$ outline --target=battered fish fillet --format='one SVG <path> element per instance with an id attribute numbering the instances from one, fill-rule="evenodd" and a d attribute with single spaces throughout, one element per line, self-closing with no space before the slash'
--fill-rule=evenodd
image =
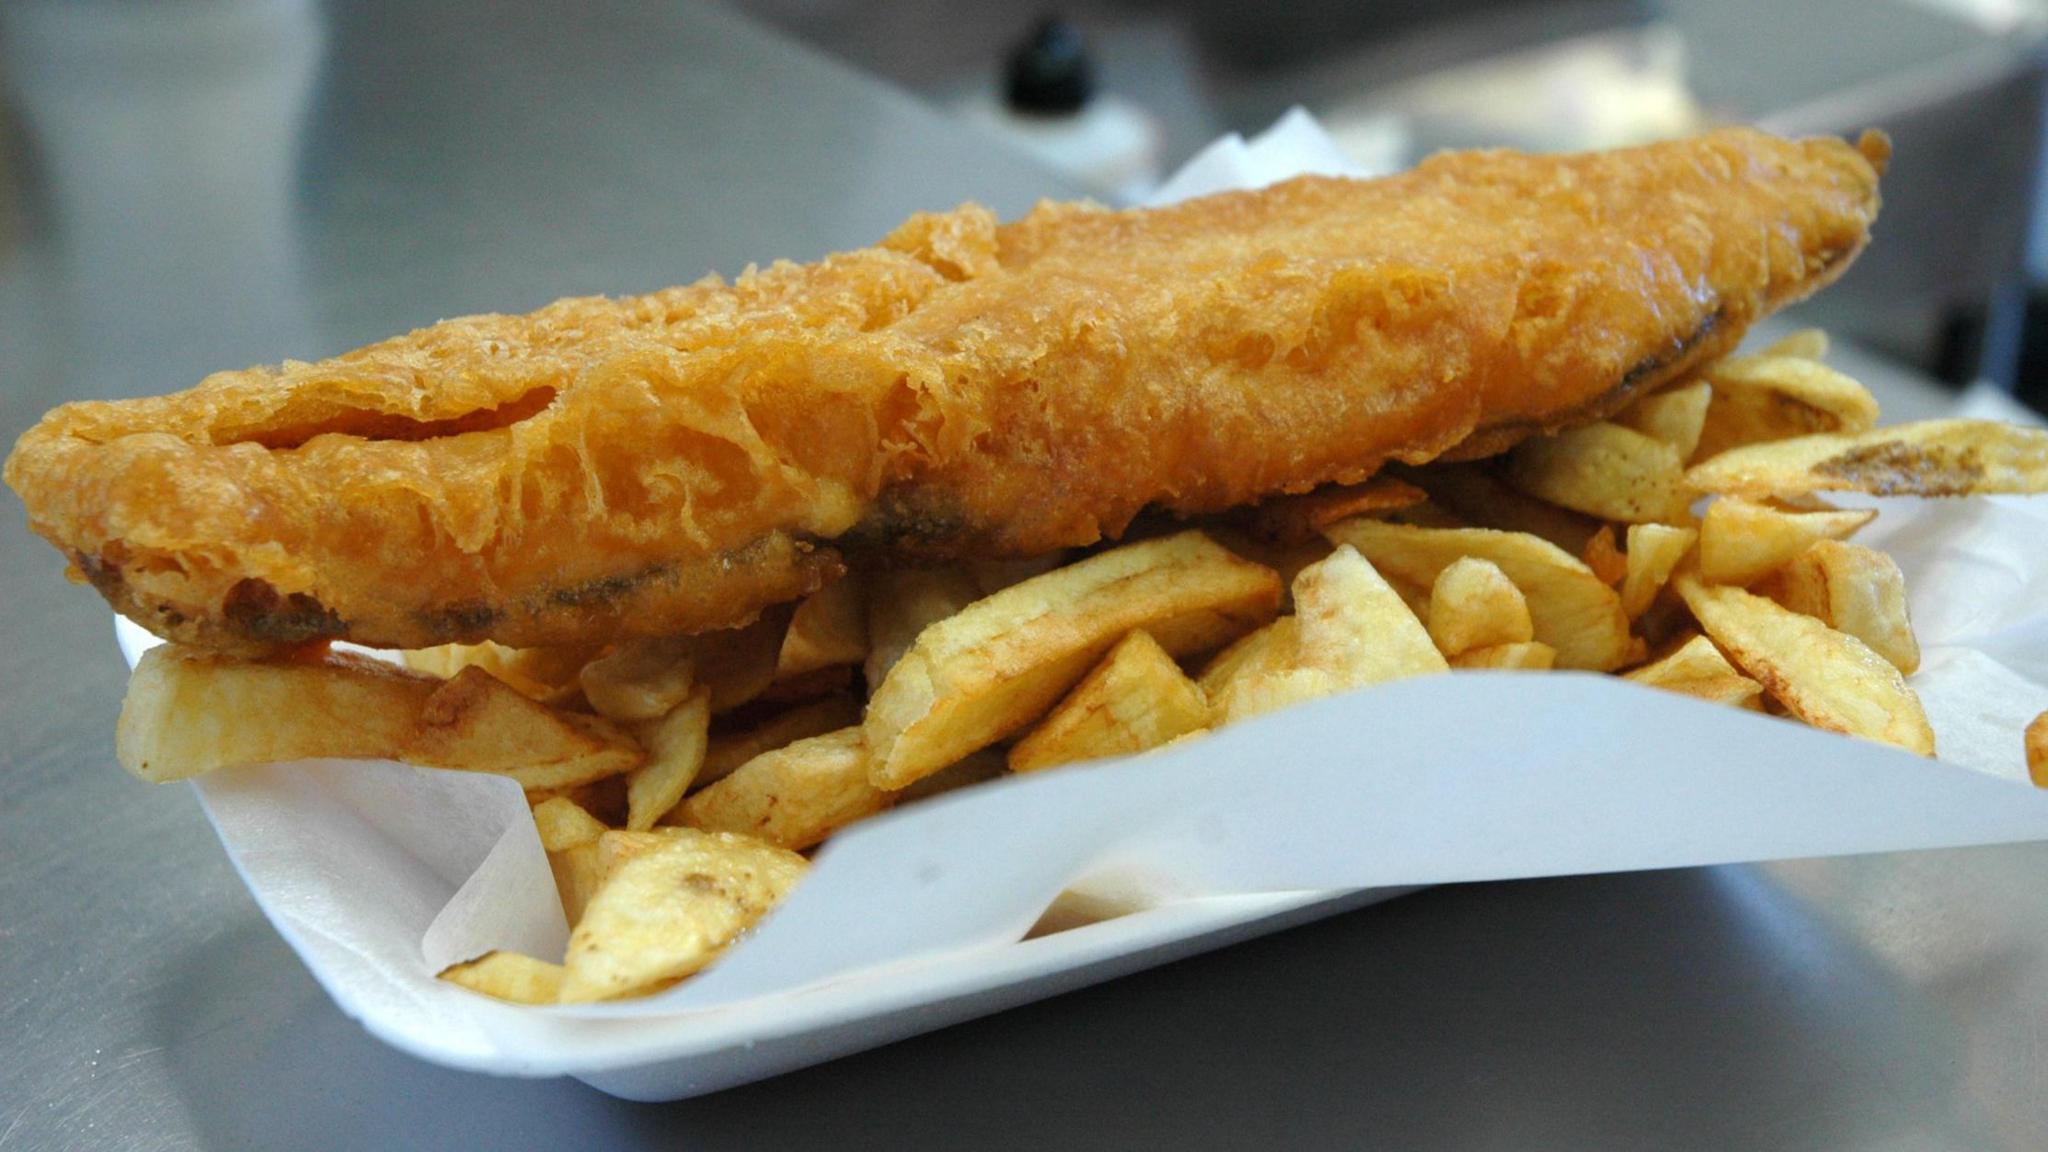
<path id="1" fill-rule="evenodd" d="M 1006 226 L 977 206 L 913 218 L 875 248 L 622 299 L 566 299 L 528 315 L 459 318 L 328 360 L 216 374 L 183 394 L 58 407 L 20 439 L 5 469 L 38 530 L 119 610 L 163 637 L 246 653 L 328 637 L 399 648 L 488 639 L 523 646 L 695 631 L 738 623 L 829 580 L 859 548 L 936 557 L 1026 555 L 1112 536 L 1148 506 L 1193 514 L 1370 475 L 1383 461 L 1492 454 L 1535 432 L 1592 419 L 1735 344 L 1752 321 L 1838 275 L 1866 241 L 1888 145 L 1874 134 L 1857 146 L 1731 130 L 1687 141 L 1594 155 L 1451 154 L 1379 182 L 1313 178 L 1146 211 L 1051 203 Z"/>

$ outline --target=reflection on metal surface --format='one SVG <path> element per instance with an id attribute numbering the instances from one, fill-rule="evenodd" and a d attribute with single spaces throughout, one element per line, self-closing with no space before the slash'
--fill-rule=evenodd
<path id="1" fill-rule="evenodd" d="M 167 364 L 240 365 L 279 346 L 303 346 L 307 332 L 291 209 L 297 142 L 319 53 L 320 28 L 309 0 L 178 0 L 152 5 L 42 2 L 6 12 L 7 69 L 44 176 L 62 259 L 67 362 L 93 393 L 114 395 L 163 390 L 189 381 L 165 375 Z"/>

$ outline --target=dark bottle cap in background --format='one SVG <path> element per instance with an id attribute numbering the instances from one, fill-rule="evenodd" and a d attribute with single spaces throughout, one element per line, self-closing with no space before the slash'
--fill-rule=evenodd
<path id="1" fill-rule="evenodd" d="M 1079 112 L 1094 95 L 1093 65 L 1079 29 L 1069 21 L 1050 16 L 1013 50 L 1006 63 L 1006 104 L 1015 112 L 1040 115 L 1065 115 Z"/>

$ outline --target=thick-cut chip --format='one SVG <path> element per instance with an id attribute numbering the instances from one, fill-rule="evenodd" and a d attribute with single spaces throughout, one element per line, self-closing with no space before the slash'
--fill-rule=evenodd
<path id="1" fill-rule="evenodd" d="M 2032 720 L 2025 730 L 2024 737 L 2025 754 L 2031 780 L 2038 787 L 2048 787 L 2048 712 L 2043 712 Z"/>
<path id="2" fill-rule="evenodd" d="M 695 654 L 696 682 L 710 691 L 710 709 L 715 714 L 722 714 L 760 697 L 774 680 L 784 635 L 791 618 L 791 608 L 786 605 L 766 609 L 751 625 L 699 634 L 691 638 Z"/>
<path id="3" fill-rule="evenodd" d="M 563 851 L 587 843 L 593 843 L 607 830 L 605 825 L 575 801 L 565 796 L 553 796 L 533 806 L 532 816 L 544 850 L 551 853 Z"/>
<path id="4" fill-rule="evenodd" d="M 1735 587 L 1706 585 L 1683 573 L 1674 585 L 1706 632 L 1737 666 L 1756 680 L 1791 713 L 1815 727 L 1889 743 L 1923 755 L 1934 755 L 1934 737 L 1921 703 L 1894 666 L 1858 640 L 1764 598 Z"/>
<path id="5" fill-rule="evenodd" d="M 1363 483 L 1350 485 L 1328 485 L 1303 494 L 1271 497 L 1251 511 L 1251 530 L 1265 539 L 1289 546 L 1319 540 L 1322 528 L 1354 516 L 1379 514 L 1409 508 L 1424 503 L 1429 497 L 1422 489 L 1390 476 L 1377 476 Z"/>
<path id="6" fill-rule="evenodd" d="M 993 747 L 983 749 L 939 771 L 920 779 L 892 794 L 896 806 L 906 805 L 1004 777 L 1010 773 L 1006 756 L 1001 749 Z"/>
<path id="7" fill-rule="evenodd" d="M 819 590 L 797 605 L 784 636 L 774 674 L 776 682 L 785 682 L 830 668 L 861 665 L 868 653 L 867 608 L 864 583 L 858 574 L 849 574 Z"/>
<path id="8" fill-rule="evenodd" d="M 1450 659 L 1452 668 L 1470 670 L 1549 670 L 1555 666 L 1556 654 L 1553 648 L 1540 642 L 1531 641 L 1500 644 L 1467 650 Z"/>
<path id="9" fill-rule="evenodd" d="M 1209 705 L 1201 689 L 1183 673 L 1177 663 L 1145 631 L 1133 631 L 1053 709 L 1046 718 L 1010 750 L 1007 763 L 1012 772 L 1028 772 L 1077 761 L 1126 755 L 1152 748 L 1209 725 Z"/>
<path id="10" fill-rule="evenodd" d="M 1818 361 L 1825 357 L 1829 349 L 1829 338 L 1823 330 L 1816 328 L 1806 328 L 1789 334 L 1763 349 L 1761 355 L 1788 357 Z"/>
<path id="11" fill-rule="evenodd" d="M 1919 667 L 1920 656 L 1917 641 L 1911 629 L 1903 577 L 1895 561 L 1884 553 L 1858 545 L 1823 539 L 1789 562 L 1760 591 L 1789 609 L 1813 617 L 1860 640 L 1910 677 Z"/>
<path id="12" fill-rule="evenodd" d="M 1879 414 L 1877 402 L 1860 383 L 1809 358 L 1767 354 L 1727 359 L 1707 368 L 1706 374 L 1714 393 L 1693 459 L 1703 460 L 1740 446 L 1827 432 L 1859 433 L 1874 426 Z"/>
<path id="13" fill-rule="evenodd" d="M 1783 510 L 1737 497 L 1724 497 L 1711 503 L 1701 525 L 1699 539 L 1700 576 L 1708 583 L 1746 586 L 1777 570 L 1819 540 L 1843 540 L 1876 517 L 1874 510 L 1796 512 Z"/>
<path id="14" fill-rule="evenodd" d="M 1627 572 L 1627 559 L 1616 545 L 1613 525 L 1603 525 L 1588 541 L 1581 555 L 1582 560 L 1603 582 L 1612 586 L 1620 584 Z"/>
<path id="15" fill-rule="evenodd" d="M 1571 555 L 1578 555 L 1599 526 L 1596 520 L 1534 498 L 1502 481 L 1488 465 L 1468 463 L 1402 470 L 1397 474 L 1427 491 L 1432 503 L 1398 512 L 1394 518 L 1420 527 L 1441 528 L 1481 527 L 1538 536 Z M 1439 506 L 1453 514 L 1464 523 L 1430 523 L 1416 518 L 1411 514 Z"/>
<path id="16" fill-rule="evenodd" d="M 168 643 L 145 652 L 131 676 L 117 725 L 116 750 L 121 765 L 140 778 L 158 782 L 184 779 L 217 769 L 311 758 L 388 758 L 396 756 L 416 727 L 421 710 L 441 682 L 367 657 L 331 651 L 316 659 L 252 662 Z"/>
<path id="17" fill-rule="evenodd" d="M 647 830 L 678 805 L 705 761 L 710 716 L 709 691 L 701 688 L 659 720 L 646 723 L 638 732 L 647 754 L 646 762 L 627 777 L 628 818 L 625 826 L 630 830 Z"/>
<path id="18" fill-rule="evenodd" d="M 1198 683 L 1212 704 L 1218 702 L 1227 685 L 1237 679 L 1274 672 L 1295 665 L 1298 648 L 1298 621 L 1294 616 L 1282 617 L 1234 642 L 1210 660 L 1199 676 Z"/>
<path id="19" fill-rule="evenodd" d="M 837 732 L 802 740 L 753 758 L 720 781 L 694 793 L 679 810 L 679 823 L 704 830 L 743 833 L 788 849 L 803 849 L 820 842 L 837 829 L 885 809 L 894 797 L 870 783 L 870 761 L 860 727 L 850 727 Z"/>
<path id="20" fill-rule="evenodd" d="M 451 966 L 438 974 L 438 978 L 496 999 L 519 1004 L 549 1004 L 557 1001 L 564 976 L 564 966 L 512 951 L 492 951 L 476 959 Z"/>
<path id="21" fill-rule="evenodd" d="M 1625 678 L 1637 683 L 1722 704 L 1753 710 L 1761 710 L 1762 686 L 1738 671 L 1706 637 L 1696 634 L 1669 655 L 1625 674 Z"/>
<path id="22" fill-rule="evenodd" d="M 1533 626 L 1526 598 L 1498 566 L 1482 558 L 1465 557 L 1444 568 L 1432 586 L 1427 616 L 1429 634 L 1444 657 L 1454 657 L 1477 648 L 1529 642 L 1533 639 Z"/>
<path id="23" fill-rule="evenodd" d="M 1377 683 L 1448 670 L 1448 666 L 1423 625 L 1399 594 L 1356 548 L 1341 544 L 1329 558 L 1304 570 L 1295 581 L 1296 638 L 1291 666 L 1257 676 L 1238 676 L 1223 691 L 1220 709 L 1224 722 L 1233 722 L 1287 705 Z"/>
<path id="24" fill-rule="evenodd" d="M 589 900 L 602 884 L 606 871 L 600 852 L 600 840 L 593 840 L 547 854 L 567 923 L 573 928 L 578 923 Z"/>
<path id="25" fill-rule="evenodd" d="M 667 714 L 690 695 L 695 682 L 694 646 L 690 637 L 626 640 L 582 668 L 579 678 L 583 693 L 594 712 L 618 721 L 650 720 Z"/>
<path id="26" fill-rule="evenodd" d="M 1644 613 L 1698 539 L 1698 531 L 1692 528 L 1652 524 L 1630 526 L 1627 533 L 1626 568 L 1621 590 L 1621 604 L 1624 612 L 1631 621 Z"/>
<path id="27" fill-rule="evenodd" d="M 1609 422 L 1598 422 L 1523 441 L 1508 455 L 1505 476 L 1511 484 L 1540 499 L 1603 519 L 1625 523 L 1686 521 L 1692 496 L 1684 483 L 1684 460 L 1671 445 L 1638 431 Z"/>
<path id="28" fill-rule="evenodd" d="M 621 854 L 571 933 L 559 999 L 566 1003 L 589 1002 L 655 991 L 704 968 L 729 944 L 774 908 L 802 877 L 808 865 L 801 856 L 750 837 L 669 827 L 656 833 L 607 833 L 605 843 L 623 835 L 647 838 Z"/>
<path id="29" fill-rule="evenodd" d="M 1282 612 L 1291 608 L 1291 585 L 1294 578 L 1302 569 L 1327 557 L 1333 547 L 1328 540 L 1318 535 L 1314 539 L 1288 543 L 1278 541 L 1228 522 L 1204 525 L 1203 532 L 1217 543 L 1243 558 L 1273 570 L 1283 586 Z"/>
<path id="30" fill-rule="evenodd" d="M 960 612 L 985 595 L 972 576 L 958 567 L 892 569 L 873 575 L 868 605 L 870 649 L 864 665 L 865 680 L 870 692 L 880 685 L 896 662 L 909 650 L 926 627 Z"/>
<path id="31" fill-rule="evenodd" d="M 1670 445 L 1682 461 L 1692 458 L 1699 444 L 1712 397 L 1712 389 L 1705 380 L 1645 396 L 1615 416 L 1615 422 Z"/>
<path id="32" fill-rule="evenodd" d="M 701 789 L 726 777 L 743 764 L 762 754 L 798 741 L 858 724 L 862 716 L 861 703 L 849 696 L 828 697 L 787 709 L 744 729 L 728 732 L 715 732 L 710 738 L 705 759 L 693 786 Z"/>
<path id="33" fill-rule="evenodd" d="M 1176 657 L 1218 646 L 1273 618 L 1281 593 L 1275 573 L 1237 556 L 1194 531 L 1116 547 L 1004 590 L 928 627 L 881 683 L 869 701 L 865 726 L 877 786 L 895 790 L 1029 725 L 1075 684 L 1111 646 L 1133 629 L 1143 628 Z"/>
<path id="34" fill-rule="evenodd" d="M 1500 567 L 1528 601 L 1535 638 L 1555 648 L 1560 668 L 1605 671 L 1620 666 L 1632 649 L 1630 632 L 1617 593 L 1575 557 L 1533 535 L 1481 529 L 1428 529 L 1356 519 L 1332 527 L 1328 533 L 1335 542 L 1352 544 L 1389 579 L 1428 589 L 1442 570 L 1465 556 L 1487 559 Z"/>
<path id="35" fill-rule="evenodd" d="M 578 645 L 515 649 L 488 640 L 475 644 L 451 644 L 400 653 L 408 667 L 443 678 L 452 678 L 466 666 L 477 665 L 529 696 L 548 704 L 564 704 L 579 693 L 579 671 L 599 652 L 594 646 Z"/>
<path id="36" fill-rule="evenodd" d="M 1815 435 L 1732 449 L 1690 469 L 1687 480 L 1702 492 L 1760 498 L 1794 496 L 1827 491 L 1858 491 L 1875 495 L 1956 496 L 1987 494 L 2034 494 L 2048 491 L 2048 431 L 1990 421 L 1957 419 L 1902 424 L 1853 435 Z"/>
<path id="37" fill-rule="evenodd" d="M 397 751 L 397 758 L 413 764 L 503 774 L 532 790 L 570 787 L 633 770 L 644 757 L 639 747 L 625 732 L 602 718 L 555 711 L 534 701 L 474 665 L 436 688 L 420 708 L 417 728 Z"/>

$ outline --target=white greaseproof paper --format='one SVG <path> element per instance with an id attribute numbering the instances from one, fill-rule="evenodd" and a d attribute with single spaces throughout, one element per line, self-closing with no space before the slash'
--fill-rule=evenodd
<path id="1" fill-rule="evenodd" d="M 433 978 L 442 966 L 498 947 L 557 957 L 567 935 L 547 864 L 518 786 L 502 778 L 373 762 L 309 762 L 219 773 L 194 781 L 221 839 L 259 903 L 339 1004 L 377 1034 L 421 1056 L 464 1067 L 527 1075 L 630 1069 L 680 1052 L 689 1033 L 735 1047 L 941 995 L 940 965 L 1005 964 L 1050 898 L 1077 879 L 1112 873 L 1149 890 L 1228 903 L 1231 894 L 1376 888 L 2048 838 L 2048 795 L 2026 786 L 2020 730 L 2048 701 L 2048 500 L 1986 500 L 1889 502 L 1860 540 L 1893 554 L 1905 572 L 1925 662 L 1915 679 L 1937 731 L 1941 762 L 1587 674 L 1459 674 L 1400 682 L 1295 708 L 1143 757 L 1004 780 L 898 810 L 836 836 L 788 903 L 710 970 L 659 996 L 616 1004 L 547 1008 L 501 1006 Z M 1182 196 L 1343 166 L 1311 121 L 1291 119 L 1253 143 L 1213 149 L 1168 185 Z M 131 663 L 153 639 L 123 620 L 119 635 Z M 651 1080 L 636 1093 L 682 1094 Z"/>

